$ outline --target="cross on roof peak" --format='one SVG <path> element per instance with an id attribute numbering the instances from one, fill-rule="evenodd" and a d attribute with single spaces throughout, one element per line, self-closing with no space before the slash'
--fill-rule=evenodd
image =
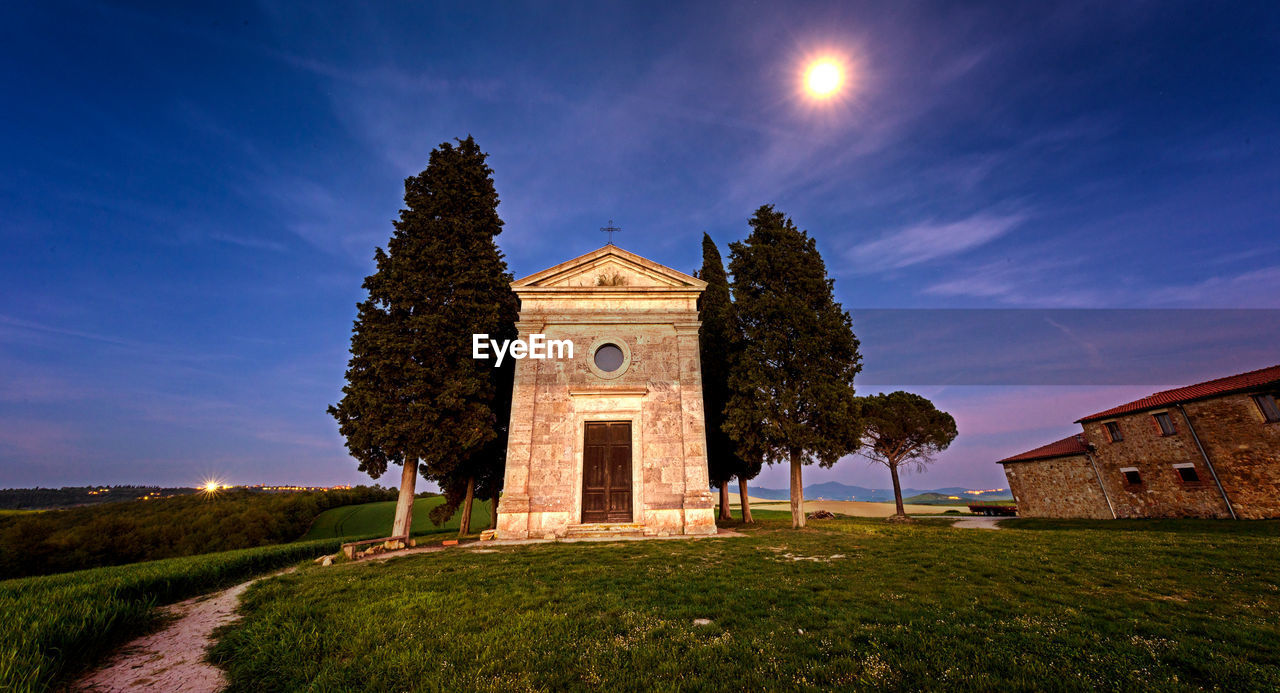
<path id="1" fill-rule="evenodd" d="M 619 227 L 614 226 L 614 221 L 610 218 L 608 225 L 600 228 L 600 232 L 605 232 L 609 234 L 608 244 L 613 246 L 612 235 L 623 230 Z"/>

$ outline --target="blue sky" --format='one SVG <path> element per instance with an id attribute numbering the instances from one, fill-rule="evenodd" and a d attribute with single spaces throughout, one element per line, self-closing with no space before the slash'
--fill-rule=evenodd
<path id="1" fill-rule="evenodd" d="M 401 201 L 403 178 L 418 172 L 437 143 L 472 133 L 491 158 L 507 228 L 499 240 L 517 277 L 599 247 L 609 218 L 624 228 L 617 244 L 680 270 L 697 268 L 703 230 L 723 245 L 744 236 L 754 207 L 773 202 L 815 236 L 857 329 L 858 309 L 1280 308 L 1280 12 L 1273 3 L 819 3 L 577 4 L 546 11 L 538 4 L 301 3 L 138 5 L 50 2 L 0 9 L 0 165 L 0 486 L 144 482 L 188 484 L 210 475 L 236 482 L 358 483 L 362 480 L 324 409 L 339 396 L 351 320 L 375 246 L 385 243 Z M 962 437 L 915 486 L 1004 486 L 996 459 L 1072 433 L 1074 418 L 1182 381 L 1174 368 L 1167 377 L 1091 380 L 906 383 L 958 417 Z M 818 108 L 797 90 L 804 62 L 823 53 L 841 56 L 851 68 L 848 88 L 836 102 Z M 885 487 L 886 475 L 855 459 L 807 477 Z M 1255 342 L 1223 359 L 1222 368 L 1245 370 L 1279 363 Z M 946 356 L 988 365 L 994 358 L 981 342 L 954 338 Z M 894 381 L 863 332 L 870 392 Z M 1094 360 L 1136 359 L 1135 347 L 1107 341 L 1106 350 L 1077 339 Z M 1160 343 L 1176 364 L 1189 332 L 1172 319 Z M 1195 361 L 1187 377 L 1227 375 Z M 783 470 L 768 470 L 760 483 L 785 486 Z"/>

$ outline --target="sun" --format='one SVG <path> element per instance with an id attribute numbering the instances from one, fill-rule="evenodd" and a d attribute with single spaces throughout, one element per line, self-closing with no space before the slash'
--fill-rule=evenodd
<path id="1" fill-rule="evenodd" d="M 805 70 L 804 77 L 805 88 L 809 95 L 817 99 L 827 99 L 837 94 L 844 83 L 844 67 L 837 60 L 830 58 L 820 58 L 808 64 Z"/>

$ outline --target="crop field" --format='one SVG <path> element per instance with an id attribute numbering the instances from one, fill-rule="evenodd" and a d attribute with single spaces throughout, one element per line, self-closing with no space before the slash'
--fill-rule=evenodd
<path id="1" fill-rule="evenodd" d="M 318 516 L 302 540 L 310 540 L 364 536 L 389 536 L 395 510 L 396 501 L 388 501 L 346 506 L 326 510 Z M 415 499 L 412 529 L 414 536 L 418 536 L 447 533 L 456 535 L 461 519 L 461 509 L 447 522 L 439 526 L 433 525 L 428 517 L 430 510 L 444 501 L 442 496 Z M 470 526 L 471 532 L 480 532 L 490 526 L 490 502 L 478 500 L 474 502 Z"/>
<path id="2" fill-rule="evenodd" d="M 785 514 L 765 511 L 758 526 L 739 538 L 516 546 L 474 546 L 377 562 L 311 567 L 257 584 L 246 594 L 244 621 L 224 632 L 214 657 L 229 670 L 233 690 L 633 690 L 655 686 L 673 690 L 746 689 L 1031 690 L 1032 689 L 1280 690 L 1280 522 L 1181 522 L 1061 523 L 1017 520 L 1001 531 L 957 529 L 938 519 L 904 526 L 859 517 L 814 522 L 804 531 L 790 531 Z"/>
<path id="3" fill-rule="evenodd" d="M 207 592 L 310 558 L 338 550 L 339 539 L 263 547 L 78 571 L 54 575 L 0 581 L 0 690 L 43 691 L 92 662 L 110 648 L 156 625 L 156 607 Z"/>

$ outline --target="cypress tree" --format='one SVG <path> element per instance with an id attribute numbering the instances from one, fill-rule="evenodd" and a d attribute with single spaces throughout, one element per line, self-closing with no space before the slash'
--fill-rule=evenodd
<path id="1" fill-rule="evenodd" d="M 853 381 L 862 364 L 850 317 L 833 298 L 833 284 L 812 238 L 769 204 L 758 208 L 750 221 L 752 231 L 745 241 L 730 244 L 730 269 L 740 345 L 734 353 L 729 378 L 730 395 L 726 412 L 725 429 L 737 443 L 741 459 L 789 463 L 793 527 L 805 526 L 802 466 L 815 462 L 827 467 L 858 447 Z"/>
<path id="2" fill-rule="evenodd" d="M 504 226 L 497 212 L 498 198 L 485 155 L 470 136 L 454 145 L 447 142 L 432 151 L 426 170 L 405 180 L 404 204 L 386 249 L 375 249 L 376 271 L 363 281 L 368 297 L 358 305 L 343 398 L 330 409 L 360 470 L 377 479 L 391 464 L 402 465 L 400 489 L 392 536 L 410 533 L 415 482 L 419 472 L 446 490 L 472 487 L 491 465 L 507 418 L 497 386 L 502 375 L 487 362 L 471 359 L 471 334 L 486 333 L 498 340 L 515 338 L 516 299 L 509 287 L 512 278 L 494 240 Z"/>
<path id="3" fill-rule="evenodd" d="M 716 245 L 709 235 L 704 233 L 702 243 L 703 265 L 697 276 L 708 284 L 699 301 L 699 316 L 701 323 L 699 335 L 706 430 L 709 479 L 720 491 L 720 520 L 731 520 L 728 496 L 728 485 L 740 468 L 733 442 L 723 428 L 724 411 L 728 398 L 728 357 L 733 348 L 733 329 L 729 287 L 721 256 Z"/>

